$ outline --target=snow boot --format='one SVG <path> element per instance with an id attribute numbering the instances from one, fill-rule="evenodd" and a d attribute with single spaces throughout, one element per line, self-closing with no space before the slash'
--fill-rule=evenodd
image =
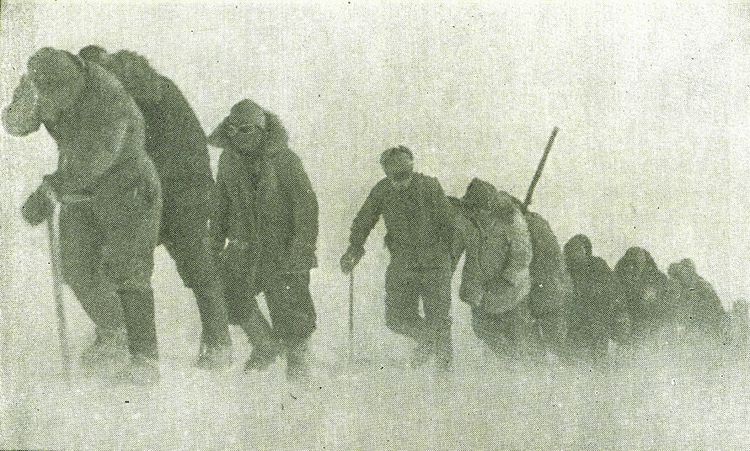
<path id="1" fill-rule="evenodd" d="M 420 343 L 425 340 L 429 332 L 429 329 L 426 320 L 418 315 L 404 319 L 391 318 L 386 320 L 387 327 L 393 332 L 410 338 Z"/>
<path id="2" fill-rule="evenodd" d="M 232 346 L 210 346 L 202 338 L 199 352 L 199 356 L 194 366 L 197 368 L 209 371 L 225 371 L 231 368 L 232 364 Z"/>
<path id="3" fill-rule="evenodd" d="M 126 364 L 129 359 L 127 333 L 125 329 L 109 329 L 101 327 L 96 327 L 96 337 L 94 341 L 82 354 L 80 358 L 83 365 L 89 367 L 94 367 L 112 365 L 120 363 Z"/>
<path id="4" fill-rule="evenodd" d="M 137 355 L 132 358 L 130 363 L 123 371 L 118 374 L 116 378 L 119 383 L 128 383 L 138 385 L 152 385 L 158 383 L 159 377 L 158 360 L 152 357 L 141 355 Z"/>
<path id="5" fill-rule="evenodd" d="M 149 287 L 140 289 L 134 288 L 124 288 L 118 290 L 123 308 L 128 338 L 128 347 L 132 357 L 129 365 L 118 377 L 119 381 L 145 385 L 157 383 L 159 378 L 158 363 L 158 352 L 155 323 L 153 290 Z"/>
<path id="6" fill-rule="evenodd" d="M 118 290 L 124 313 L 128 339 L 128 345 L 131 356 L 141 355 L 158 360 L 158 352 L 155 322 L 154 301 L 153 291 L 150 287 L 146 289 L 124 289 Z"/>
<path id="7" fill-rule="evenodd" d="M 228 320 L 226 306 L 224 299 L 223 291 L 218 283 L 211 283 L 206 287 L 198 287 L 193 289 L 198 306 L 203 329 L 199 354 L 195 367 L 211 371 L 223 371 L 229 369 L 232 364 L 232 345 L 228 327 Z"/>
<path id="8" fill-rule="evenodd" d="M 253 347 L 250 357 L 247 361 L 244 368 L 245 372 L 254 370 L 263 371 L 267 370 L 270 366 L 282 352 L 281 346 L 273 336 L 273 332 L 270 326 L 260 310 L 256 308 L 250 315 L 241 325 Z"/>
<path id="9" fill-rule="evenodd" d="M 423 334 L 417 346 L 414 350 L 411 359 L 411 367 L 416 368 L 425 365 L 436 355 L 436 332 L 433 330 L 425 334 Z"/>
<path id="10" fill-rule="evenodd" d="M 310 371 L 308 362 L 307 361 L 309 349 L 306 342 L 298 342 L 296 341 L 287 345 L 286 350 L 287 361 L 286 374 L 287 380 L 294 381 L 299 381 L 307 379 Z"/>

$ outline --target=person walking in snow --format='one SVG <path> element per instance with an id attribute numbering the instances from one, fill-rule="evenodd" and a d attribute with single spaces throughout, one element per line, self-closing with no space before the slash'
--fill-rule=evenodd
<path id="1" fill-rule="evenodd" d="M 364 245 L 370 232 L 382 216 L 386 227 L 385 243 L 391 257 L 385 278 L 385 314 L 387 327 L 392 331 L 414 339 L 418 344 L 412 361 L 412 365 L 423 365 L 435 356 L 440 370 L 448 370 L 452 364 L 451 321 L 450 315 L 452 262 L 451 253 L 453 222 L 451 208 L 438 179 L 413 171 L 414 159 L 411 150 L 404 146 L 388 148 L 381 154 L 380 163 L 387 176 L 374 186 L 351 225 L 350 245 L 340 261 L 342 272 L 349 274 L 364 254 Z M 424 316 L 419 313 L 421 298 Z"/>
<path id="2" fill-rule="evenodd" d="M 300 379 L 308 374 L 307 343 L 316 326 L 316 312 L 309 289 L 310 270 L 317 266 L 315 251 L 318 231 L 318 204 L 309 179 L 298 156 L 289 149 L 287 134 L 278 117 L 246 98 L 233 106 L 229 115 L 208 137 L 209 144 L 223 149 L 219 162 L 217 179 L 218 203 L 212 216 L 210 230 L 216 253 L 223 266 L 222 270 L 230 323 L 242 326 L 254 348 L 244 370 L 265 370 L 282 353 L 286 354 L 288 379 Z M 271 321 L 269 325 L 259 308 L 255 297 L 261 292 L 265 294 Z"/>

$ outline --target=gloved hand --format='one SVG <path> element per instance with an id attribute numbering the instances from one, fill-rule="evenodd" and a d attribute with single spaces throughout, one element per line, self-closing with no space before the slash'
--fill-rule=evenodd
<path id="1" fill-rule="evenodd" d="M 47 184 L 43 182 L 34 193 L 31 194 L 25 202 L 21 209 L 22 216 L 26 222 L 34 227 L 52 216 L 54 212 L 54 202 L 49 198 L 48 194 L 50 190 Z"/>
<path id="2" fill-rule="evenodd" d="M 14 136 L 25 136 L 39 129 L 41 125 L 41 121 L 36 111 L 38 104 L 38 91 L 28 75 L 23 75 L 17 88 L 14 90 L 12 102 L 2 110 L 2 122 L 5 129 L 8 133 Z"/>
<path id="3" fill-rule="evenodd" d="M 57 201 L 64 205 L 91 201 L 95 198 L 95 193 L 85 188 L 74 189 L 70 186 L 66 186 L 62 178 L 56 173 L 43 176 L 43 182 L 48 188 L 50 195 L 57 199 Z M 151 203 L 156 194 L 147 190 L 141 190 L 147 203 Z"/>
<path id="4" fill-rule="evenodd" d="M 344 274 L 348 274 L 352 272 L 354 268 L 358 263 L 365 252 L 364 248 L 360 247 L 350 246 L 344 255 L 341 257 L 340 264 L 341 269 Z"/>
<path id="5" fill-rule="evenodd" d="M 45 190 L 47 193 L 48 197 L 51 196 L 56 197 L 59 201 L 60 191 L 61 179 L 56 172 L 52 174 L 48 174 L 43 176 L 43 181 L 39 188 Z"/>

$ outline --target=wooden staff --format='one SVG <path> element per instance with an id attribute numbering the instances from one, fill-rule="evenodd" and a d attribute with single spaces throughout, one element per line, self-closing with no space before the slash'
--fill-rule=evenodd
<path id="1" fill-rule="evenodd" d="M 533 192 L 541 176 L 547 158 L 549 154 L 556 136 L 559 130 L 558 127 L 555 126 L 550 136 L 544 152 L 533 178 L 522 207 L 524 214 L 528 208 L 531 203 Z"/>
<path id="2" fill-rule="evenodd" d="M 58 331 L 63 362 L 63 370 L 66 381 L 70 380 L 71 367 L 69 346 L 67 336 L 67 325 L 63 297 L 62 278 L 60 270 L 61 266 L 59 235 L 59 227 L 60 203 L 54 200 L 54 195 L 47 195 L 55 206 L 54 211 L 47 221 L 50 251 L 51 267 L 53 283 L 53 291 L 58 323 Z"/>
<path id="3" fill-rule="evenodd" d="M 351 360 L 353 357 L 353 344 L 354 322 L 354 270 L 350 271 L 349 284 L 349 338 L 348 343 L 349 359 Z"/>

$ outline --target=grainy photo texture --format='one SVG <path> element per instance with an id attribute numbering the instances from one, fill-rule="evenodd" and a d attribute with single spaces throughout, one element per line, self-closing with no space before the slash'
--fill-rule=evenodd
<path id="1" fill-rule="evenodd" d="M 750 7 L 742 2 L 546 2 L 522 7 L 514 2 L 33 2 L 1 0 L 0 7 L 0 185 L 0 449 L 266 449 L 270 450 L 745 449 L 750 441 L 748 282 L 750 278 L 750 177 Z"/>

